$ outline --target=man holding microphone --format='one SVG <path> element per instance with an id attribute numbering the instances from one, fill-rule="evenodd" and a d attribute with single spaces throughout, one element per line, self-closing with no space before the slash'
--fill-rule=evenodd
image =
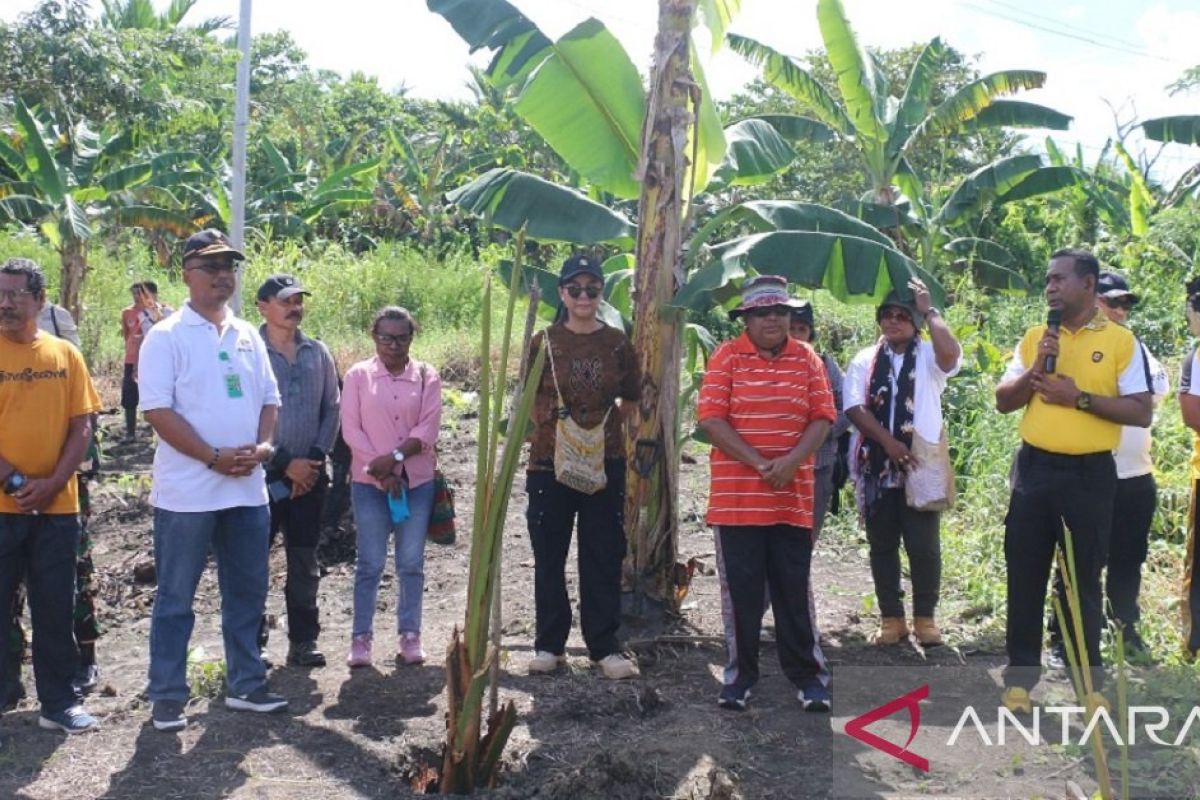
<path id="1" fill-rule="evenodd" d="M 1081 250 L 1059 250 L 1052 255 L 1046 274 L 1046 295 L 1050 309 L 1049 324 L 1031 327 L 1023 337 L 996 392 L 996 407 L 1002 414 L 1025 409 L 1019 428 L 1023 442 L 1018 454 L 1005 532 L 1007 583 L 1007 663 L 1003 701 L 1010 711 L 1032 712 L 1029 693 L 1040 677 L 1043 609 L 1047 582 L 1064 526 L 1071 531 L 1076 588 L 1080 602 L 1084 643 L 1096 690 L 1101 685 L 1100 635 L 1103 617 L 1100 575 L 1106 556 L 1117 479 L 1112 451 L 1118 446 L 1123 425 L 1148 427 L 1152 418 L 1151 375 L 1132 332 L 1112 322 L 1095 307 L 1100 264 L 1092 254 Z M 1065 637 L 1076 653 L 1081 649 L 1069 624 Z M 1089 705 L 1104 702 L 1100 697 L 1089 697 Z"/>

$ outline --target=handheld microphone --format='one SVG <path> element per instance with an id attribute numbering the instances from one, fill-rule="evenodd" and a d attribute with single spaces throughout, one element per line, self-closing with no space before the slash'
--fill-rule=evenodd
<path id="1" fill-rule="evenodd" d="M 1062 313 L 1061 309 L 1053 308 L 1048 312 L 1047 323 L 1047 329 L 1057 334 L 1059 332 L 1062 319 Z M 1057 359 L 1055 355 L 1049 355 L 1046 357 L 1044 370 L 1046 374 L 1053 374 L 1056 370 L 1056 363 Z"/>

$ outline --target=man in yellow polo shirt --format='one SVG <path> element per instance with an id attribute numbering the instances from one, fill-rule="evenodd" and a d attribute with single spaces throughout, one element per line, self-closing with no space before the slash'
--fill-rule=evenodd
<path id="1" fill-rule="evenodd" d="M 1007 619 L 1006 644 L 1009 662 L 1004 674 L 1004 703 L 1011 711 L 1032 711 L 1029 693 L 1040 677 L 1045 593 L 1057 543 L 1063 547 L 1063 526 L 1070 530 L 1086 651 L 1096 690 L 1102 681 L 1099 641 L 1103 617 L 1100 575 L 1106 556 L 1117 476 L 1112 451 L 1118 446 L 1122 425 L 1148 427 L 1152 419 L 1151 379 L 1145 359 L 1130 330 L 1111 322 L 1095 308 L 1099 263 L 1093 255 L 1083 250 L 1059 250 L 1052 255 L 1046 274 L 1046 295 L 1050 308 L 1061 312 L 1061 326 L 1057 331 L 1045 325 L 1034 326 L 1025 333 L 996 392 L 996 407 L 1002 414 L 1025 409 L 1020 425 L 1021 438 L 1005 530 L 1005 557 L 1007 572 Z M 1080 652 L 1070 625 L 1066 639 L 1075 652 Z"/>
<path id="2" fill-rule="evenodd" d="M 21 576 L 25 576 L 33 625 L 33 662 L 41 711 L 39 726 L 75 734 L 96 727 L 96 720 L 83 709 L 79 690 L 73 683 L 80 656 L 73 635 L 76 554 L 80 533 L 76 472 L 91 438 L 90 416 L 100 410 L 100 402 L 80 352 L 70 343 L 38 330 L 37 320 L 45 299 L 45 281 L 41 269 L 29 259 L 9 259 L 0 265 L 0 487 L 0 608 L 8 611 Z M 11 615 L 0 613 L 0 643 L 9 641 Z M 0 686 L 4 685 L 9 659 L 0 659 Z"/>

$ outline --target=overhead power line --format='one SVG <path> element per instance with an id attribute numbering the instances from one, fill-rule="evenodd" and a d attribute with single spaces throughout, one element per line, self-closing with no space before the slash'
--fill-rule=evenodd
<path id="1" fill-rule="evenodd" d="M 1064 20 L 1035 12 L 1001 0 L 982 0 L 990 5 L 998 7 L 1050 23 L 1074 32 L 1080 35 L 1086 35 L 1098 39 L 1106 39 L 1117 45 L 1141 51 L 1149 55 L 1148 51 L 1141 44 L 1083 27 Z"/>
<path id="2" fill-rule="evenodd" d="M 1021 26 L 1060 37 L 1083 42 L 1098 47 L 1116 52 L 1121 52 L 1129 55 L 1171 63 L 1172 59 L 1145 51 L 1103 42 L 1096 39 L 1091 36 L 1069 31 L 1059 30 L 986 7 L 978 5 L 968 0 L 959 0 L 960 5 L 970 10 L 989 16 L 1005 20 Z"/>

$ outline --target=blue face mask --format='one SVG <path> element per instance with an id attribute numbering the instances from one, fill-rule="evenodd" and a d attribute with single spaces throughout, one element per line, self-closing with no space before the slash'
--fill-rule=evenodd
<path id="1" fill-rule="evenodd" d="M 393 524 L 398 524 L 407 520 L 410 515 L 406 489 L 401 485 L 398 496 L 388 493 L 387 498 L 390 517 Z"/>

